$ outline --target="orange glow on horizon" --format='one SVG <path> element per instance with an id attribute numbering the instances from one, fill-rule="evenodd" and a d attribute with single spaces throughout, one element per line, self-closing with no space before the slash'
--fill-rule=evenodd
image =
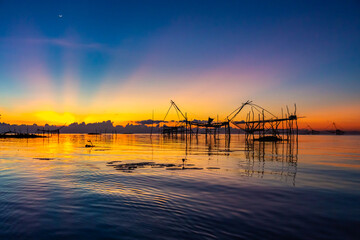
<path id="1" fill-rule="evenodd" d="M 223 122 L 226 116 L 248 99 L 281 117 L 281 107 L 286 108 L 281 104 L 291 104 L 296 101 L 298 108 L 298 116 L 307 116 L 299 121 L 299 128 L 307 129 L 307 123 L 315 130 L 326 130 L 332 122 L 336 122 L 339 128 L 346 130 L 360 130 L 360 112 L 353 110 L 360 108 L 360 103 L 334 102 L 339 105 L 332 106 L 331 98 L 325 95 L 318 95 L 320 100 L 314 101 L 299 94 L 281 92 L 276 95 L 270 93 L 269 88 L 282 84 L 276 72 L 266 72 L 244 69 L 232 70 L 224 66 L 220 66 L 216 69 L 179 76 L 172 76 L 152 74 L 146 64 L 124 80 L 110 74 L 101 79 L 99 88 L 92 94 L 82 94 L 78 75 L 72 66 L 64 75 L 62 90 L 56 91 L 52 85 L 51 77 L 40 63 L 38 69 L 33 73 L 28 73 L 26 86 L 28 91 L 24 94 L 14 98 L 6 99 L 2 102 L 9 104 L 0 106 L 1 121 L 12 124 L 35 124 L 42 125 L 47 124 L 60 126 L 77 122 L 93 123 L 111 120 L 116 125 L 123 125 L 137 121 L 151 119 L 153 109 L 157 120 L 163 120 L 170 104 L 170 99 L 174 100 L 183 112 L 187 114 L 189 119 L 205 120 L 210 117 Z M 246 119 L 246 113 L 251 109 L 245 108 L 235 120 L 239 121 Z M 166 120 L 179 120 L 177 114 L 172 110 Z M 227 79 L 227 84 L 219 85 L 220 79 Z M 171 78 L 171 85 L 166 81 Z M 38 89 L 38 85 L 44 86 Z M 293 106 L 289 110 L 293 112 Z"/>
<path id="2" fill-rule="evenodd" d="M 152 117 L 151 109 L 144 111 L 139 110 L 138 113 L 135 108 L 132 112 L 123 113 L 119 113 L 107 111 L 108 112 L 102 114 L 98 113 L 91 113 L 87 114 L 83 113 L 47 111 L 40 111 L 20 113 L 1 111 L 2 115 L 1 122 L 12 124 L 26 124 L 30 125 L 34 124 L 43 125 L 47 124 L 61 126 L 65 124 L 68 125 L 75 122 L 82 123 L 80 122 L 90 123 L 107 121 L 109 120 L 113 122 L 114 126 L 119 125 L 125 126 L 127 123 L 136 124 L 135 121 L 151 119 Z M 312 110 L 307 112 L 303 111 L 298 116 L 305 116 L 305 118 L 300 118 L 298 122 L 300 129 L 308 129 L 309 124 L 314 130 L 328 130 L 333 129 L 332 123 L 335 122 L 338 128 L 348 131 L 351 130 L 360 130 L 359 113 L 354 113 L 350 107 L 348 108 L 338 107 L 340 108 L 332 108 L 331 111 L 324 109 L 321 111 L 316 111 Z M 208 115 L 205 109 L 200 109 L 197 111 L 192 111 L 200 113 L 198 114 L 187 113 L 190 120 L 196 119 L 201 120 L 205 120 L 209 117 L 215 118 L 216 121 L 217 114 L 211 114 L 211 109 Z M 168 107 L 168 106 L 161 108 L 161 111 L 155 111 L 155 120 L 163 120 Z M 178 120 L 178 117 L 174 110 L 171 110 L 166 120 Z M 249 110 L 245 110 L 235 119 L 239 121 L 245 119 L 245 114 Z M 226 114 L 219 114 L 219 121 L 224 121 Z M 350 111 L 353 115 L 348 115 Z M 275 113 L 275 115 L 282 116 L 280 115 Z"/>

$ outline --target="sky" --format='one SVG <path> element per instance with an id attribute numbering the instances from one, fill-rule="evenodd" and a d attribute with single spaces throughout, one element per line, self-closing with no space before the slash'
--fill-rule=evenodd
<path id="1" fill-rule="evenodd" d="M 279 116 L 287 105 L 292 112 L 296 103 L 298 116 L 304 116 L 299 126 L 309 124 L 314 128 L 325 129 L 333 122 L 345 130 L 360 130 L 360 2 L 356 1 L 104 1 L 32 1 L 0 0 L 0 121 L 9 123 L 68 124 L 72 122 L 92 122 L 112 120 L 115 124 L 152 118 L 153 111 L 156 119 L 163 119 L 172 98 L 191 119 L 205 119 L 209 116 L 223 119 L 246 100 L 250 100 Z M 236 120 L 242 120 L 250 109 L 245 109 Z M 168 117 L 176 119 L 175 112 Z"/>

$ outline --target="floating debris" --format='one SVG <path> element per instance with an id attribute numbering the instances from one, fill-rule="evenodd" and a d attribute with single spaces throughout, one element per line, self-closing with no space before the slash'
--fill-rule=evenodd
<path id="1" fill-rule="evenodd" d="M 114 165 L 114 168 L 117 170 L 127 171 L 130 170 L 136 170 L 134 169 L 139 168 L 152 165 L 156 163 L 153 162 L 142 162 L 138 163 L 132 163 L 120 164 Z"/>
<path id="2" fill-rule="evenodd" d="M 156 165 L 152 165 L 151 168 L 161 168 L 170 167 L 174 167 L 177 165 L 173 164 L 154 164 Z"/>
<path id="3" fill-rule="evenodd" d="M 34 158 L 32 159 L 41 160 L 53 160 L 56 158 Z"/>
<path id="4" fill-rule="evenodd" d="M 112 166 L 115 168 L 113 169 L 124 171 L 132 171 L 139 168 L 144 168 L 148 167 L 155 168 L 169 168 L 176 167 L 174 168 L 181 167 L 184 165 L 179 165 L 163 163 L 147 162 L 130 163 L 116 164 L 117 163 L 122 162 L 120 161 L 110 161 L 112 162 L 107 162 L 107 166 Z"/>
<path id="5" fill-rule="evenodd" d="M 170 168 L 166 168 L 166 170 L 201 170 L 204 168 L 191 167 L 193 168 L 181 167 L 168 167 Z"/>
<path id="6" fill-rule="evenodd" d="M 89 140 L 87 141 L 91 144 L 86 144 L 85 146 L 86 148 L 90 148 L 95 147 L 92 143 L 91 140 Z"/>
<path id="7" fill-rule="evenodd" d="M 153 165 L 155 166 L 151 166 L 151 168 L 164 168 L 166 166 L 158 165 Z"/>
<path id="8" fill-rule="evenodd" d="M 177 165 L 173 164 L 157 164 L 153 166 L 164 167 L 174 167 Z"/>
<path id="9" fill-rule="evenodd" d="M 113 165 L 114 163 L 123 162 L 121 161 L 111 161 L 106 163 L 109 165 Z"/>
<path id="10" fill-rule="evenodd" d="M 207 169 L 221 169 L 218 167 L 207 167 Z"/>
<path id="11" fill-rule="evenodd" d="M 183 170 L 183 168 L 180 168 L 177 167 L 173 168 L 166 168 L 166 170 Z"/>
<path id="12" fill-rule="evenodd" d="M 196 166 L 193 164 L 185 164 L 186 159 L 182 159 L 183 164 L 162 163 L 148 162 L 127 163 L 117 164 L 118 163 L 122 161 L 113 161 L 107 162 L 107 166 L 111 166 L 115 168 L 113 169 L 119 170 L 125 172 L 132 172 L 137 169 L 142 168 L 164 168 L 167 170 L 201 170 L 204 168 L 192 167 L 190 166 Z"/>

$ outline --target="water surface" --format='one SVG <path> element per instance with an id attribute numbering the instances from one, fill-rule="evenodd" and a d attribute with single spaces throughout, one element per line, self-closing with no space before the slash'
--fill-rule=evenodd
<path id="1" fill-rule="evenodd" d="M 157 135 L 109 135 L 93 136 L 77 134 L 64 134 L 45 139 L 0 139 L 0 239 L 193 239 L 359 239 L 360 213 L 360 136 L 299 136 L 299 144 L 283 144 L 265 143 L 245 144 L 243 135 L 232 135 L 230 146 L 221 135 L 219 141 L 212 138 L 207 140 L 202 136 L 187 142 L 180 138 L 166 139 Z M 115 165 L 148 162 L 143 166 L 126 170 Z M 89 139 L 95 148 L 84 148 Z M 173 168 L 156 164 L 174 164 Z"/>

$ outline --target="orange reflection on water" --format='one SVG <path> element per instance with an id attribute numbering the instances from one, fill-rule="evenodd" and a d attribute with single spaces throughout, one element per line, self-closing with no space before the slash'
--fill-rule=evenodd
<path id="1" fill-rule="evenodd" d="M 186 141 L 180 137 L 171 139 L 156 135 L 111 135 L 62 134 L 47 138 L 31 139 L 0 139 L 2 155 L 0 159 L 0 171 L 6 172 L 40 184 L 56 184 L 66 188 L 81 189 L 101 194 L 115 194 L 152 199 L 161 196 L 163 202 L 168 200 L 165 192 L 161 192 L 151 183 L 159 178 L 172 179 L 191 179 L 195 182 L 202 181 L 208 181 L 229 184 L 241 184 L 265 181 L 275 184 L 286 184 L 294 186 L 305 184 L 322 184 L 321 181 L 310 183 L 309 176 L 298 174 L 299 168 L 318 165 L 328 168 L 359 168 L 360 164 L 359 155 L 359 136 L 299 136 L 299 143 L 290 145 L 285 143 L 261 143 L 245 144 L 243 135 L 233 135 L 230 145 L 227 145 L 223 136 L 218 140 L 202 136 Z M 167 170 L 167 167 L 154 167 L 147 165 L 127 171 L 118 170 L 108 163 L 116 160 L 121 164 L 148 162 L 153 162 L 159 164 L 171 164 L 183 170 Z M 96 146 L 92 148 L 84 147 L 90 141 Z M 318 177 L 313 174 L 312 179 Z"/>

